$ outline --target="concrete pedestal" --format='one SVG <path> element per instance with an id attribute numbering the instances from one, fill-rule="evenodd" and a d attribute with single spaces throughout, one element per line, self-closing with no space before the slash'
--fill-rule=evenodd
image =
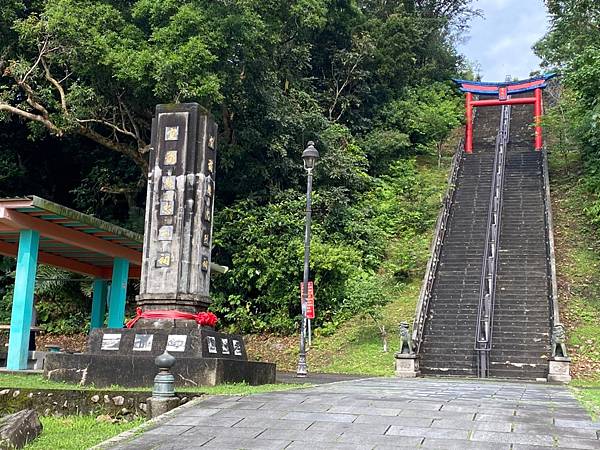
<path id="1" fill-rule="evenodd" d="M 413 378 L 419 376 L 420 374 L 418 357 L 414 354 L 409 354 L 395 353 L 395 375 L 402 378 Z"/>
<path id="2" fill-rule="evenodd" d="M 178 397 L 166 398 L 151 397 L 147 399 L 148 411 L 148 417 L 153 418 L 157 417 L 177 407 L 180 405 L 180 401 Z"/>
<path id="3" fill-rule="evenodd" d="M 571 381 L 570 370 L 570 358 L 566 357 L 555 357 L 549 360 L 549 367 L 548 380 L 549 382 L 564 383 L 568 383 Z"/>
<path id="4" fill-rule="evenodd" d="M 49 379 L 64 381 L 86 385 L 93 384 L 99 387 L 114 385 L 129 387 L 152 386 L 157 370 L 154 359 L 166 350 L 177 359 L 171 371 L 175 377 L 176 386 L 190 386 L 215 385 L 224 383 L 245 382 L 252 385 L 275 383 L 275 364 L 259 362 L 248 361 L 242 337 L 237 335 L 229 335 L 203 328 L 198 328 L 191 330 L 183 328 L 171 329 L 101 329 L 93 330 L 88 341 L 88 352 L 76 354 L 60 353 L 47 353 L 43 372 Z"/>

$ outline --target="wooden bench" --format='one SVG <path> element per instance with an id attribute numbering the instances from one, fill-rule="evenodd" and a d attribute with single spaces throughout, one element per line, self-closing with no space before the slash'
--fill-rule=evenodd
<path id="1" fill-rule="evenodd" d="M 35 336 L 37 332 L 41 331 L 41 328 L 37 326 L 33 326 L 31 327 L 30 328 L 30 336 L 32 332 L 33 334 L 33 340 L 31 344 L 30 342 L 30 350 L 34 350 L 36 348 L 35 345 Z M 10 324 L 0 324 L 0 332 L 9 332 L 10 330 Z M 8 343 L 4 343 L 4 347 L 8 347 Z"/>
<path id="2" fill-rule="evenodd" d="M 0 324 L 0 331 L 9 331 L 10 329 L 10 325 L 8 324 Z M 41 328 L 36 326 L 33 326 L 29 329 L 32 331 L 36 332 L 41 331 Z"/>

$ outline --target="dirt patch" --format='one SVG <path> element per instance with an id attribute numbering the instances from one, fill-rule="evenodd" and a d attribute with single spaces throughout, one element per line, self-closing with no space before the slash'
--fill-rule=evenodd
<path id="1" fill-rule="evenodd" d="M 66 335 L 44 334 L 36 335 L 36 345 L 39 350 L 44 350 L 46 345 L 58 345 L 65 350 L 75 352 L 81 352 L 85 350 L 87 342 L 87 334 L 81 333 L 82 334 Z"/>
<path id="2" fill-rule="evenodd" d="M 260 335 L 245 335 L 244 339 L 249 360 L 277 363 L 277 370 L 288 371 L 295 371 L 297 366 L 299 342 L 299 338 L 294 336 L 280 336 L 269 334 L 264 334 Z"/>
<path id="3" fill-rule="evenodd" d="M 70 335 L 61 335 L 39 332 L 36 335 L 36 349 L 39 351 L 45 351 L 45 345 L 58 345 L 67 351 L 76 352 L 80 352 L 85 350 L 87 342 L 87 334 L 83 333 Z M 0 348 L 6 348 L 9 340 L 9 332 L 5 332 L 0 334 Z"/>

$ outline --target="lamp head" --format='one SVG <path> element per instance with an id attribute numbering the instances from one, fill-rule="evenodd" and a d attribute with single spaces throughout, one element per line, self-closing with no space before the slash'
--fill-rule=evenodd
<path id="1" fill-rule="evenodd" d="M 304 163 L 304 168 L 308 171 L 312 170 L 315 166 L 317 161 L 319 158 L 319 153 L 315 147 L 313 141 L 309 141 L 307 147 L 303 152 L 302 156 Z"/>

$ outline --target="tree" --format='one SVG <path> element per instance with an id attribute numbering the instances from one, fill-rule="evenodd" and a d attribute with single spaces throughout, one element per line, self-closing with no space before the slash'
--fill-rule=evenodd
<path id="1" fill-rule="evenodd" d="M 461 123 L 463 114 L 460 101 L 447 84 L 439 83 L 433 83 L 428 85 L 417 88 L 408 89 L 406 96 L 402 99 L 391 102 L 385 107 L 384 114 L 386 121 L 386 127 L 403 129 L 407 133 L 412 143 L 416 144 L 416 149 L 426 150 L 431 147 L 435 147 L 440 160 L 443 143 L 450 133 L 454 129 Z"/>
<path id="2" fill-rule="evenodd" d="M 125 56 L 132 44 L 143 45 L 143 36 L 128 24 L 116 8 L 99 2 L 86 3 L 64 0 L 48 1 L 42 10 L 15 22 L 13 28 L 19 38 L 3 56 L 0 66 L 6 83 L 0 91 L 0 111 L 16 115 L 29 122 L 32 133 L 39 136 L 44 130 L 57 136 L 74 133 L 90 139 L 103 147 L 126 155 L 143 169 L 146 165 L 143 155 L 148 149 L 147 138 L 148 118 L 144 121 L 140 116 L 141 109 L 127 93 L 131 86 L 123 73 L 125 68 L 135 70 Z"/>
<path id="3" fill-rule="evenodd" d="M 6 0 L 0 6 L 0 134 L 0 191 L 12 194 L 39 193 L 101 217 L 141 230 L 149 133 L 156 103 L 196 101 L 212 113 L 219 125 L 217 173 L 218 181 L 215 257 L 223 263 L 235 261 L 229 274 L 215 283 L 222 292 L 218 307 L 233 321 L 245 316 L 246 329 L 290 330 L 298 302 L 288 283 L 296 275 L 297 209 L 305 184 L 300 155 L 308 140 L 315 140 L 322 156 L 315 180 L 315 252 L 321 259 L 316 272 L 323 284 L 319 294 L 328 306 L 325 321 L 334 316 L 345 298 L 348 280 L 358 272 L 375 270 L 382 262 L 386 234 L 371 215 L 379 209 L 363 201 L 378 185 L 377 177 L 396 176 L 402 160 L 438 142 L 444 134 L 428 136 L 442 126 L 434 122 L 433 102 L 450 100 L 456 93 L 421 92 L 422 108 L 408 108 L 416 92 L 455 75 L 462 62 L 454 47 L 455 35 L 470 13 L 470 1 L 273 0 L 265 1 L 233 0 Z M 412 234 L 427 221 L 422 213 L 410 211 L 396 221 Z M 419 116 L 429 129 L 408 120 L 412 114 L 422 114 L 429 107 L 430 116 Z M 272 229 L 260 227 L 254 223 L 264 219 Z M 68 173 L 56 179 L 57 170 Z M 261 232 L 250 239 L 246 233 Z"/>
<path id="4" fill-rule="evenodd" d="M 468 14 L 468 1 L 416 2 L 409 6 L 394 2 L 378 5 L 373 2 L 306 0 L 264 2 L 189 0 L 179 2 L 74 0 L 46 0 L 25 11 L 19 0 L 3 4 L 3 19 L 7 25 L 1 39 L 8 41 L 0 60 L 3 83 L 0 87 L 0 110 L 5 116 L 15 115 L 29 123 L 33 138 L 45 132 L 60 136 L 78 134 L 104 148 L 126 155 L 145 173 L 150 123 L 155 103 L 195 100 L 213 112 L 220 122 L 221 172 L 231 178 L 231 186 L 225 186 L 222 193 L 232 200 L 240 192 L 259 191 L 266 180 L 275 188 L 288 187 L 297 166 L 286 154 L 291 146 L 300 148 L 311 135 L 326 127 L 323 119 L 368 127 L 372 115 L 403 85 L 427 76 L 448 77 L 458 61 L 442 31 Z"/>
<path id="5" fill-rule="evenodd" d="M 570 148 L 574 143 L 578 147 L 585 165 L 585 184 L 590 192 L 597 196 L 600 192 L 600 128 L 597 123 L 600 116 L 600 30 L 598 25 L 600 21 L 600 4 L 590 0 L 548 0 L 547 4 L 550 15 L 550 30 L 535 46 L 536 53 L 542 58 L 542 63 L 546 68 L 559 71 L 561 75 L 562 92 L 561 99 L 551 109 L 546 121 L 560 137 L 559 144 L 567 144 Z M 600 223 L 600 202 L 596 202 L 586 210 L 593 223 Z"/>
<path id="6" fill-rule="evenodd" d="M 372 274 L 362 273 L 350 280 L 348 293 L 342 307 L 343 313 L 349 316 L 366 317 L 370 319 L 375 325 L 379 331 L 382 341 L 382 352 L 388 352 L 387 330 L 383 321 L 384 318 L 382 308 L 392 300 L 386 296 L 381 286 L 381 280 L 377 278 Z"/>

